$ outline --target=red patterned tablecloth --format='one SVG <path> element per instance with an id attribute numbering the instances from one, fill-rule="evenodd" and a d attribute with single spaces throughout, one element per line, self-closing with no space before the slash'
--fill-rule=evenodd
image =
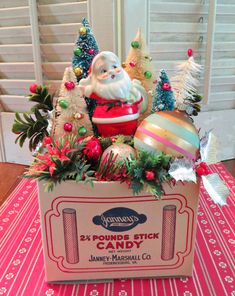
<path id="1" fill-rule="evenodd" d="M 212 295 L 228 295 L 235 296 L 234 253 L 235 242 L 234 229 L 234 223 L 235 180 L 226 170 L 221 163 L 210 167 L 213 172 L 218 172 L 222 178 L 231 189 L 231 193 L 228 200 L 228 206 L 222 207 L 215 205 L 202 186 L 199 209 L 196 247 L 193 272 L 193 278 L 168 279 L 114 280 L 109 283 L 89 284 L 49 284 L 45 282 L 39 213 L 36 184 L 34 180 L 22 180 L 21 182 L 0 209 L 0 238 L 1 269 L 0 276 L 0 295 L 24 296 L 53 295 L 67 296 L 71 295 L 96 296 L 131 296 L 180 295 L 184 296 L 199 295 L 207 296 Z"/>

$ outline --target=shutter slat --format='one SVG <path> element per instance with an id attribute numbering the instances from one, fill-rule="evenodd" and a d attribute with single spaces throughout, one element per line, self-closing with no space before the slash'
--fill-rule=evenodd
<path id="1" fill-rule="evenodd" d="M 41 22 L 45 24 L 66 23 L 75 23 L 82 20 L 83 17 L 87 17 L 87 2 L 85 1 L 86 2 L 69 3 L 53 4 L 43 5 L 39 5 L 39 9 L 40 21 Z"/>
<path id="2" fill-rule="evenodd" d="M 28 93 L 29 93 L 29 87 L 32 83 L 36 83 L 34 79 L 27 79 L 29 80 L 23 79 L 0 79 L 0 82 L 2 94 L 20 95 L 24 95 Z"/>
<path id="3" fill-rule="evenodd" d="M 197 49 L 199 46 L 198 42 L 190 42 L 192 43 L 184 42 L 177 42 L 172 48 L 172 42 L 162 42 L 160 43 L 156 42 L 152 42 L 150 45 L 149 50 L 152 52 L 167 52 L 165 51 L 171 52 L 182 51 L 187 52 L 185 51 L 189 48 Z M 235 42 L 215 42 L 214 45 L 214 51 L 224 52 L 225 51 L 235 51 Z M 205 51 L 207 45 L 203 44 L 200 47 L 200 51 Z"/>
<path id="4" fill-rule="evenodd" d="M 11 79 L 18 78 L 22 78 L 22 76 L 26 79 L 34 79 L 34 63 L 32 62 L 16 62 L 12 63 L 0 63 L 0 71 L 2 74 L 1 78 L 7 78 Z"/>
<path id="5" fill-rule="evenodd" d="M 79 28 L 81 27 L 81 23 L 72 23 L 70 24 L 65 24 L 41 25 L 39 26 L 40 34 L 41 39 L 42 43 L 69 43 L 72 41 L 70 40 L 75 40 L 77 36 Z"/>
<path id="6" fill-rule="evenodd" d="M 0 100 L 2 103 L 5 111 L 10 112 L 29 112 L 29 110 L 36 104 L 33 102 L 29 102 L 28 98 L 24 96 L 5 95 L 0 95 Z"/>
<path id="7" fill-rule="evenodd" d="M 0 39 L 2 44 L 18 44 L 25 43 L 23 44 L 31 43 L 31 33 L 30 26 L 16 26 L 14 27 L 6 27 L 0 28 Z"/>
<path id="8" fill-rule="evenodd" d="M 152 22 L 151 23 L 151 32 L 154 33 L 161 33 L 159 34 L 166 33 L 194 33 L 199 31 L 200 32 L 205 33 L 206 31 L 206 24 L 202 23 L 186 23 L 166 22 L 158 22 L 154 21 Z"/>
<path id="9" fill-rule="evenodd" d="M 48 63 L 44 63 L 42 64 L 43 72 L 46 78 L 46 79 L 55 80 L 62 80 L 64 71 L 66 67 L 67 67 L 71 66 L 71 62 L 50 62 Z"/>
<path id="10" fill-rule="evenodd" d="M 211 99 L 212 103 L 214 101 L 230 101 L 230 100 L 235 102 L 235 92 L 233 91 L 229 91 L 231 92 L 219 92 L 213 93 L 212 91 L 211 95 Z M 233 104 L 233 108 L 235 107 Z"/>
<path id="11" fill-rule="evenodd" d="M 16 0 L 12 1 L 6 0 L 1 0 L 0 3 L 0 8 L 5 8 L 18 7 L 27 6 L 28 4 L 28 0 Z"/>
<path id="12" fill-rule="evenodd" d="M 158 1 L 158 3 L 151 3 L 150 8 L 151 14 L 155 14 L 159 13 L 159 7 L 161 7 L 161 14 L 170 14 L 168 15 L 175 14 L 182 14 L 180 15 L 187 14 L 200 14 L 204 13 L 206 14 L 208 10 L 208 6 L 206 5 L 200 5 L 197 3 L 172 3 L 162 2 L 162 5 L 160 2 L 162 1 Z"/>
<path id="13" fill-rule="evenodd" d="M 16 7 L 12 8 L 0 8 L 0 21 L 1 27 L 16 26 L 23 26 L 30 25 L 29 16 L 29 8 L 27 7 Z"/>
<path id="14" fill-rule="evenodd" d="M 44 59 L 45 60 L 49 62 L 64 62 L 71 61 L 71 58 L 74 46 L 74 43 L 52 43 L 50 44 L 43 44 L 41 45 L 41 49 L 42 55 Z"/>
<path id="15" fill-rule="evenodd" d="M 161 14 L 166 14 L 170 15 L 174 14 L 179 14 L 184 15 L 182 14 L 193 15 L 198 14 L 202 15 L 208 13 L 208 5 L 204 4 L 205 5 L 198 3 L 168 3 L 165 2 L 161 4 L 159 2 L 157 3 L 152 3 L 150 7 L 151 13 L 151 15 L 157 14 L 157 12 L 155 12 L 159 10 L 159 5 L 161 5 Z M 220 15 L 234 15 L 235 13 L 235 6 L 234 4 L 226 5 L 217 3 L 217 14 Z"/>

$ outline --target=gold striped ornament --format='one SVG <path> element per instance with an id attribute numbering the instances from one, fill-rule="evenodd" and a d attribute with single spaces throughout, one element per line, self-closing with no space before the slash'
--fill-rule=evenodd
<path id="1" fill-rule="evenodd" d="M 172 156 L 177 157 L 187 157 L 190 159 L 195 160 L 198 158 L 199 150 L 199 146 L 200 142 L 197 130 L 188 116 L 183 112 L 176 110 L 174 111 L 163 111 L 152 114 L 143 120 L 139 127 L 138 127 L 134 137 L 134 145 L 136 149 L 142 149 L 151 152 L 158 153 L 163 152 Z"/>

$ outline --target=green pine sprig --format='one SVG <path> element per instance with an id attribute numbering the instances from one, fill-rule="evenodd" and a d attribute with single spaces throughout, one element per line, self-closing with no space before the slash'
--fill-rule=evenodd
<path id="1" fill-rule="evenodd" d="M 22 118 L 19 113 L 16 113 L 14 123 L 12 127 L 12 132 L 16 133 L 14 134 L 19 134 L 16 139 L 15 142 L 16 144 L 18 141 L 21 148 L 28 137 L 29 140 L 29 147 L 30 151 L 31 151 L 36 148 L 39 142 L 41 142 L 44 137 L 48 135 L 47 128 L 48 123 L 46 117 L 41 115 L 41 114 L 36 108 L 35 110 L 33 118 L 32 115 L 27 113 L 23 113 Z"/>
<path id="2" fill-rule="evenodd" d="M 38 103 L 31 108 L 31 112 L 35 113 L 34 112 L 35 109 L 44 111 L 45 112 L 53 110 L 53 97 L 48 91 L 48 87 L 46 86 L 38 86 L 35 93 L 29 95 L 29 101 Z"/>
<path id="3" fill-rule="evenodd" d="M 48 128 L 48 116 L 47 112 L 53 110 L 53 97 L 49 94 L 47 86 L 38 86 L 34 94 L 29 95 L 29 101 L 38 103 L 32 107 L 30 113 L 23 113 L 21 118 L 20 113 L 15 113 L 15 119 L 12 128 L 12 133 L 19 134 L 14 142 L 19 144 L 21 148 L 24 144 L 26 139 L 29 138 L 29 147 L 30 151 L 36 149 L 37 145 L 42 141 L 44 137 L 48 135 L 47 126 Z"/>
<path id="4" fill-rule="evenodd" d="M 95 179 L 94 175 L 95 171 L 91 170 L 91 166 L 84 157 L 82 151 L 84 147 L 84 143 L 76 143 L 76 136 L 70 136 L 67 142 L 62 138 L 57 142 L 47 146 L 43 155 L 39 153 L 34 159 L 33 163 L 25 175 L 26 178 L 33 178 L 39 181 L 46 181 L 45 190 L 49 192 L 53 190 L 56 184 L 60 183 L 67 180 L 73 180 L 77 182 L 83 181 L 92 185 Z M 51 175 L 50 169 L 50 165 L 47 166 L 46 159 L 52 161 L 49 163 L 55 165 L 53 173 Z M 68 160 L 62 160 L 57 156 L 64 150 L 65 152 L 65 156 L 68 157 Z M 46 165 L 47 167 L 40 171 L 37 170 L 42 166 L 40 165 Z M 53 151 L 55 151 L 56 155 L 53 155 Z M 69 147 L 66 146 L 68 142 L 69 143 Z M 67 147 L 66 151 L 64 147 Z"/>
<path id="5" fill-rule="evenodd" d="M 162 153 L 157 155 L 142 150 L 137 152 L 137 157 L 129 160 L 126 160 L 127 172 L 128 176 L 130 176 L 131 181 L 130 186 L 135 194 L 139 194 L 141 191 L 146 189 L 148 192 L 158 197 L 164 194 L 162 184 L 167 181 L 170 181 L 171 177 L 168 173 L 169 165 L 170 165 L 171 157 Z M 150 170 L 154 175 L 154 179 L 149 181 L 145 173 Z"/>

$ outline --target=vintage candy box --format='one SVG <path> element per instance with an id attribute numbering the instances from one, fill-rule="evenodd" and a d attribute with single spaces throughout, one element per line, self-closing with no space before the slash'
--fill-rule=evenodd
<path id="1" fill-rule="evenodd" d="M 44 255 L 45 261 L 46 277 L 48 282 L 63 281 L 96 280 L 100 279 L 158 277 L 169 277 L 192 276 L 192 271 L 195 241 L 198 203 L 199 195 L 199 184 L 178 182 L 175 186 L 164 185 L 165 194 L 160 200 L 144 192 L 135 197 L 127 185 L 116 182 L 95 182 L 92 188 L 90 184 L 78 183 L 67 181 L 56 186 L 53 192 L 48 193 L 44 192 L 43 182 L 38 183 Z"/>

